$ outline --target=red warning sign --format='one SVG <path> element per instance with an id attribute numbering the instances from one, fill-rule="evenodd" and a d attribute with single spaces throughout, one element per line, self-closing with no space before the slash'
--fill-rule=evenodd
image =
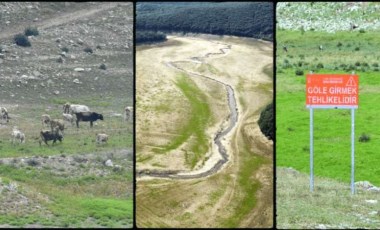
<path id="1" fill-rule="evenodd" d="M 307 107 L 312 108 L 339 108 L 358 108 L 358 75 L 340 74 L 308 74 L 306 78 L 306 103 Z"/>

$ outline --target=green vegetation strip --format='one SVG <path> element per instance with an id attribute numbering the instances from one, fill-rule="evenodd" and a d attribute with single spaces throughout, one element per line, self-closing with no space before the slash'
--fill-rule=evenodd
<path id="1" fill-rule="evenodd" d="M 230 228 L 234 228 L 238 227 L 241 221 L 252 211 L 255 206 L 257 201 L 256 194 L 261 185 L 259 181 L 251 179 L 253 175 L 258 169 L 258 168 L 264 164 L 270 164 L 271 162 L 267 159 L 261 156 L 253 154 L 249 149 L 249 141 L 247 137 L 243 135 L 244 144 L 238 148 L 242 148 L 239 152 L 239 156 L 242 156 L 240 161 L 241 167 L 238 174 L 238 183 L 240 191 L 235 193 L 236 194 L 241 195 L 241 197 L 236 197 L 236 205 L 234 214 L 228 218 L 222 223 L 222 227 Z"/>
<path id="2" fill-rule="evenodd" d="M 190 103 L 191 109 L 189 112 L 189 118 L 186 123 L 182 124 L 180 130 L 178 130 L 179 136 L 175 137 L 168 145 L 162 146 L 163 149 L 155 150 L 158 152 L 166 152 L 177 148 L 187 140 L 191 137 L 194 137 L 194 141 L 190 143 L 190 148 L 188 152 L 187 151 L 186 162 L 193 168 L 196 164 L 208 150 L 208 138 L 205 133 L 208 124 L 210 119 L 211 113 L 206 96 L 202 92 L 188 76 L 182 74 L 177 80 L 176 84 L 181 90 Z"/>
<path id="3" fill-rule="evenodd" d="M 133 138 L 132 134 L 126 130 L 116 131 L 111 135 L 107 144 L 103 145 L 97 145 L 95 141 L 95 129 L 90 131 L 88 127 L 84 127 L 79 130 L 85 132 L 92 132 L 89 134 L 78 134 L 74 133 L 65 135 L 61 144 L 58 140 L 53 146 L 51 141 L 48 142 L 50 146 L 46 146 L 46 144 L 42 142 L 40 147 L 38 140 L 28 139 L 25 143 L 21 144 L 17 143 L 14 145 L 9 141 L 0 141 L 0 147 L 1 157 L 6 158 L 6 157 L 37 156 L 49 156 L 61 154 L 65 154 L 67 155 L 79 153 L 86 153 L 104 151 L 109 149 L 132 148 Z M 72 132 L 77 127 L 73 127 L 68 131 Z M 87 123 L 81 123 L 80 126 L 87 126 Z M 37 134 L 40 131 L 36 131 Z"/>
<path id="4" fill-rule="evenodd" d="M 0 217 L 0 223 L 18 226 L 22 226 L 26 224 L 35 223 L 48 226 L 59 226 L 63 227 L 74 226 L 79 226 L 84 221 L 89 218 L 94 218 L 95 224 L 110 227 L 132 226 L 133 200 L 130 198 L 118 198 L 107 196 L 95 196 L 87 193 L 84 187 L 102 183 L 107 183 L 107 181 L 119 181 L 127 184 L 132 182 L 132 172 L 124 172 L 104 177 L 88 176 L 84 176 L 76 178 L 69 178 L 57 176 L 47 172 L 28 167 L 24 169 L 18 169 L 14 167 L 5 165 L 0 165 L 0 174 L 5 181 L 13 180 L 33 187 L 41 193 L 47 195 L 52 202 L 43 204 L 53 213 L 54 217 L 47 219 L 38 213 L 25 215 L 21 214 L 10 214 Z M 77 191 L 73 191 L 73 187 L 77 188 Z"/>

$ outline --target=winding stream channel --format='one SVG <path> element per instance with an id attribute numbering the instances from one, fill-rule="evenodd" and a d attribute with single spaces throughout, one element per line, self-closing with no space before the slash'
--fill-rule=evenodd
<path id="1" fill-rule="evenodd" d="M 143 170 L 137 170 L 136 176 L 140 178 L 144 177 L 170 178 L 171 179 L 192 179 L 206 177 L 212 175 L 216 173 L 227 163 L 229 159 L 229 155 L 225 147 L 221 142 L 222 138 L 224 137 L 233 129 L 237 122 L 238 118 L 238 110 L 234 93 L 232 86 L 223 82 L 207 76 L 194 72 L 189 71 L 182 68 L 175 64 L 179 63 L 194 62 L 199 63 L 203 63 L 203 59 L 207 58 L 214 55 L 222 55 L 227 53 L 225 52 L 231 49 L 231 45 L 220 43 L 215 42 L 215 43 L 225 45 L 225 47 L 218 50 L 221 52 L 213 53 L 208 53 L 201 57 L 192 57 L 190 61 L 185 61 L 167 62 L 165 63 L 168 67 L 176 69 L 189 75 L 190 76 L 199 77 L 216 82 L 224 86 L 226 90 L 229 108 L 230 112 L 229 117 L 229 125 L 223 130 L 216 133 L 213 140 L 216 145 L 217 145 L 219 154 L 222 158 L 217 161 L 211 168 L 205 171 L 197 173 L 189 174 L 193 171 L 171 170 L 151 170 L 147 169 Z"/>

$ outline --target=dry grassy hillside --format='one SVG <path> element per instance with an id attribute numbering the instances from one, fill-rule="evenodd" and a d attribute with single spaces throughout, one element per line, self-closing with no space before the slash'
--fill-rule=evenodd
<path id="1" fill-rule="evenodd" d="M 132 223 L 132 122 L 124 122 L 123 115 L 124 107 L 133 105 L 133 4 L 127 2 L 113 3 L 91 2 L 78 3 L 70 2 L 2 2 L 0 6 L 1 31 L 0 40 L 0 106 L 8 109 L 10 119 L 9 124 L 3 121 L 0 125 L 0 190 L 4 196 L 0 197 L 0 226 L 5 227 L 15 226 L 34 227 L 130 227 Z M 62 107 L 65 102 L 85 104 L 93 111 L 103 114 L 105 120 L 96 122 L 91 129 L 88 122 L 81 122 L 78 128 L 66 122 L 63 142 L 53 146 L 39 145 L 39 133 L 41 129 L 50 129 L 41 125 L 41 114 L 48 114 L 53 118 L 62 119 Z M 40 34 L 28 37 L 31 47 L 17 46 L 13 39 L 16 34 L 23 33 L 27 27 L 36 28 Z M 10 133 L 15 125 L 26 134 L 26 142 L 12 145 Z M 109 135 L 108 143 L 100 145 L 95 143 L 96 133 L 105 133 Z"/>

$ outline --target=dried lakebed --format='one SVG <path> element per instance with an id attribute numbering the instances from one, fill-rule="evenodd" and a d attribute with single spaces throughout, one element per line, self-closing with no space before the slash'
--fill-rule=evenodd
<path id="1" fill-rule="evenodd" d="M 168 62 L 164 63 L 170 68 L 173 68 L 184 73 L 194 77 L 200 77 L 206 80 L 210 80 L 218 83 L 225 87 L 227 95 L 228 105 L 230 113 L 229 116 L 229 123 L 228 127 L 221 131 L 218 131 L 213 139 L 213 141 L 218 148 L 219 153 L 222 159 L 219 159 L 211 168 L 207 169 L 203 168 L 194 173 L 195 172 L 186 172 L 178 170 L 137 170 L 137 177 L 141 179 L 154 177 L 155 178 L 185 179 L 193 179 L 206 177 L 212 175 L 216 173 L 228 162 L 229 158 L 228 152 L 221 142 L 222 138 L 224 137 L 235 127 L 238 120 L 238 110 L 234 90 L 231 85 L 225 83 L 205 75 L 190 71 L 180 67 L 175 64 L 189 62 L 202 63 L 205 58 L 216 55 L 222 55 L 226 54 L 231 49 L 231 45 L 220 43 L 216 43 L 219 44 L 225 45 L 225 47 L 218 50 L 221 52 L 211 53 L 207 53 L 206 55 L 199 57 L 191 57 L 189 61 L 182 61 Z"/>

